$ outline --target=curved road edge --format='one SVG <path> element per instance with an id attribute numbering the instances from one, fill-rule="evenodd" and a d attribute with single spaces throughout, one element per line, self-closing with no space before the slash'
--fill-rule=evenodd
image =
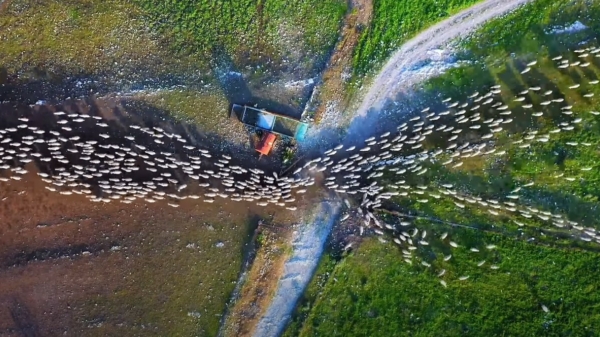
<path id="1" fill-rule="evenodd" d="M 368 91 L 363 97 L 355 116 L 364 116 L 371 108 L 380 109 L 386 98 L 393 97 L 400 89 L 404 81 L 398 81 L 402 78 L 401 74 L 420 62 L 428 58 L 427 51 L 434 49 L 439 46 L 448 44 L 457 38 L 466 36 L 486 22 L 497 17 L 505 14 L 533 0 L 487 0 L 470 7 L 458 13 L 451 17 L 432 26 L 405 43 L 401 48 L 392 55 L 370 85 Z"/>
<path id="2" fill-rule="evenodd" d="M 304 224 L 294 236 L 292 244 L 293 252 L 289 259 L 285 262 L 283 274 L 279 280 L 276 292 L 270 305 L 255 329 L 254 336 L 261 337 L 277 336 L 281 335 L 291 317 L 297 302 L 302 295 L 318 265 L 323 252 L 325 243 L 340 212 L 341 203 L 334 201 L 322 201 L 315 211 L 317 215 L 312 224 Z"/>

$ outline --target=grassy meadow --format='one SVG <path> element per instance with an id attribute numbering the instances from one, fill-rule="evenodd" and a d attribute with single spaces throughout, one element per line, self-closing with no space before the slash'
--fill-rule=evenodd
<path id="1" fill-rule="evenodd" d="M 96 0 L 72 1 L 48 1 L 16 0 L 10 2 L 0 14 L 0 65 L 8 74 L 19 73 L 35 78 L 50 78 L 56 80 L 58 76 L 69 75 L 98 75 L 115 69 L 125 71 L 142 66 L 147 67 L 156 65 L 160 59 L 164 65 L 172 65 L 186 60 L 176 61 L 163 50 L 161 40 L 146 28 L 142 18 L 143 12 L 138 6 L 126 1 L 116 0 L 100 1 Z"/>
<path id="2" fill-rule="evenodd" d="M 599 5 L 583 6 L 566 1 L 545 8 L 544 0 L 540 0 L 507 17 L 491 23 L 464 43 L 467 48 L 463 56 L 467 63 L 425 83 L 423 96 L 432 103 L 433 112 L 446 109 L 438 103 L 444 98 L 463 103 L 468 95 L 478 91 L 482 96 L 492 85 L 499 85 L 502 91 L 500 98 L 513 113 L 509 116 L 500 116 L 492 109 L 481 107 L 473 111 L 481 114 L 481 120 L 500 117 L 510 118 L 513 122 L 502 124 L 503 130 L 495 134 L 490 143 L 497 151 L 493 154 L 471 158 L 465 157 L 454 160 L 464 162 L 459 168 L 440 164 L 450 158 L 450 153 L 442 153 L 436 161 L 423 163 L 430 170 L 421 176 L 408 174 L 399 177 L 390 172 L 383 177 L 384 183 L 394 183 L 400 178 L 413 186 L 418 185 L 429 186 L 434 193 L 443 184 L 452 184 L 462 195 L 501 200 L 517 187 L 533 182 L 534 186 L 524 187 L 520 192 L 519 205 L 534 206 L 542 210 L 564 214 L 570 219 L 587 226 L 597 226 L 598 209 L 594 206 L 600 195 L 600 177 L 596 168 L 600 154 L 597 150 L 600 139 L 599 117 L 591 113 L 600 107 L 600 86 L 588 83 L 597 79 L 600 72 L 600 58 L 592 58 L 588 68 L 557 69 L 556 61 L 549 60 L 559 54 L 574 62 L 579 57 L 571 51 L 580 47 L 580 41 L 587 41 L 584 46 L 597 46 L 595 40 L 599 33 L 595 26 L 597 19 L 588 13 L 600 12 Z M 480 219 L 470 212 L 482 212 L 474 205 L 471 211 L 455 207 L 451 198 L 442 195 L 439 203 L 420 204 L 416 202 L 418 195 L 410 195 L 397 201 L 403 208 L 418 210 L 423 214 L 470 223 L 485 223 L 486 214 Z M 521 48 L 513 54 L 502 47 L 485 56 L 477 54 L 490 31 L 505 32 L 512 29 L 516 34 L 506 36 L 520 41 Z M 478 130 L 470 129 L 447 118 L 443 118 L 435 123 L 464 128 L 456 140 L 456 144 L 480 143 L 483 135 L 490 132 L 485 126 Z M 590 28 L 567 35 L 548 34 L 549 27 L 560 26 L 576 17 Z M 433 133 L 424 143 L 424 148 L 432 150 L 449 146 L 448 134 Z M 522 13 L 531 13 L 533 7 L 537 16 L 530 18 L 529 24 L 537 34 L 525 33 L 518 20 L 525 20 Z M 524 141 L 526 132 L 535 132 L 539 135 L 550 135 L 548 142 Z M 561 123 L 580 118 L 573 131 L 549 132 L 557 129 Z M 521 91 L 536 86 L 540 87 L 539 91 L 528 91 L 522 104 L 513 101 Z M 564 99 L 564 103 L 542 106 L 540 102 L 551 99 Z M 531 61 L 537 62 L 530 72 L 521 75 L 521 70 Z M 573 115 L 563 115 L 561 106 L 572 106 Z M 498 45 L 516 45 L 515 41 L 498 40 Z M 506 214 L 495 221 L 512 220 L 513 216 Z M 561 20 L 552 15 L 557 12 L 565 13 L 565 18 Z M 529 147 L 521 149 L 519 142 L 531 143 Z M 583 83 L 578 89 L 568 88 L 577 83 Z M 547 90 L 553 91 L 548 97 L 540 95 Z M 525 109 L 523 103 L 532 103 L 533 108 Z M 543 116 L 533 116 L 533 112 L 542 112 Z M 444 205 L 444 198 L 448 199 L 449 205 Z M 586 93 L 595 95 L 585 98 Z"/>
<path id="3" fill-rule="evenodd" d="M 450 281 L 447 288 L 442 287 L 436 274 L 419 265 L 410 265 L 403 262 L 398 248 L 392 243 L 385 245 L 373 239 L 365 241 L 355 252 L 336 265 L 309 313 L 301 330 L 295 336 L 530 336 L 594 336 L 600 329 L 598 311 L 597 283 L 595 277 L 600 267 L 596 254 L 584 251 L 564 250 L 529 244 L 498 235 L 485 235 L 477 237 L 497 245 L 498 264 L 500 269 L 491 271 L 477 267 L 466 249 L 456 250 L 454 263 L 444 263 L 440 257 L 436 262 L 447 270 L 446 275 L 471 275 L 468 281 Z M 468 230 L 455 235 L 473 236 L 473 232 Z M 542 304 L 549 308 L 547 313 L 541 308 Z"/>
<path id="4" fill-rule="evenodd" d="M 488 141 L 485 150 L 496 148 L 496 153 L 483 156 L 456 158 L 463 166 L 442 165 L 451 155 L 445 151 L 434 161 L 422 162 L 428 171 L 421 175 L 386 172 L 379 182 L 384 186 L 390 183 L 427 186 L 425 190 L 393 198 L 385 207 L 409 215 L 401 221 L 411 221 L 411 226 L 399 229 L 410 233 L 415 227 L 428 233 L 429 246 L 419 246 L 411 265 L 403 261 L 401 249 L 386 235 L 387 244 L 369 238 L 355 251 L 337 263 L 327 256 L 297 309 L 286 336 L 562 336 L 595 336 L 600 330 L 594 279 L 600 269 L 597 244 L 578 240 L 582 233 L 567 226 L 558 227 L 536 216 L 527 219 L 504 208 L 493 216 L 482 204 L 460 201 L 465 208 L 457 208 L 455 197 L 439 192 L 443 184 L 453 184 L 453 190 L 463 197 L 512 201 L 520 206 L 561 215 L 585 227 L 600 229 L 597 201 L 600 196 L 600 151 L 600 117 L 589 112 L 600 110 L 600 86 L 590 83 L 600 78 L 600 58 L 580 59 L 575 49 L 598 46 L 600 5 L 594 2 L 538 0 L 485 26 L 461 43 L 465 50 L 458 57 L 465 63 L 425 83 L 421 101 L 428 102 L 434 113 L 448 109 L 439 102 L 448 97 L 451 102 L 469 102 L 468 114 L 480 113 L 482 120 L 501 117 L 513 119 Z M 497 111 L 483 107 L 469 109 L 478 103 L 466 97 L 476 92 L 486 94 L 492 85 L 499 85 L 502 93 L 495 98 L 508 106 L 511 116 L 499 116 Z M 482 143 L 481 137 L 489 131 L 486 126 L 473 130 L 449 118 L 444 117 L 434 123 L 463 128 L 455 143 Z M 434 132 L 423 143 L 423 148 L 405 151 L 402 155 L 448 147 L 450 134 Z M 551 58 L 559 55 L 570 61 L 590 62 L 590 66 L 559 69 Z M 587 29 L 568 33 L 555 33 L 579 20 Z M 377 213 L 387 224 L 398 224 L 398 215 L 382 211 Z M 438 240 L 444 231 L 460 246 L 456 250 Z M 571 131 L 549 132 L 577 118 L 582 118 Z M 527 132 L 537 132 L 536 136 L 550 135 L 546 142 L 525 139 Z M 506 198 L 516 187 L 521 187 L 518 201 Z M 572 106 L 573 115 L 564 115 L 560 106 Z M 565 101 L 545 106 L 539 103 L 550 99 Z M 538 61 L 529 72 L 521 73 L 531 61 Z M 522 94 L 523 90 L 537 86 L 541 89 Z M 526 97 L 524 102 L 514 102 L 516 96 Z M 451 253 L 453 257 L 447 262 L 442 257 Z M 523 108 L 526 103 L 532 103 L 534 108 Z M 490 250 L 484 247 L 491 244 L 498 248 Z M 457 280 L 461 276 L 470 276 L 466 281 Z M 447 282 L 447 289 L 440 284 L 441 279 Z M 542 116 L 533 116 L 532 112 L 543 112 Z M 531 145 L 522 148 L 521 140 Z M 579 82 L 580 88 L 569 88 Z M 445 269 L 444 277 L 436 276 Z M 553 93 L 541 97 L 549 89 Z"/>
<path id="5" fill-rule="evenodd" d="M 572 50 L 579 48 L 579 41 L 586 41 L 585 46 L 596 46 L 599 34 L 597 17 L 592 13 L 600 13 L 600 5 L 564 1 L 545 6 L 544 0 L 539 0 L 506 18 L 490 24 L 464 44 L 468 47 L 466 54 L 478 61 L 450 71 L 444 75 L 427 83 L 426 90 L 438 97 L 452 97 L 455 101 L 493 85 L 500 85 L 504 101 L 512 112 L 513 123 L 504 125 L 504 130 L 494 136 L 494 145 L 498 153 L 505 150 L 506 154 L 464 159 L 464 166 L 455 169 L 434 164 L 426 177 L 419 178 L 415 183 L 451 183 L 464 193 L 490 198 L 501 198 L 517 187 L 532 182 L 536 184 L 520 191 L 520 203 L 553 212 L 559 212 L 584 225 L 598 227 L 596 203 L 600 194 L 600 177 L 597 170 L 600 154 L 597 149 L 600 142 L 600 118 L 591 113 L 600 107 L 600 87 L 589 83 L 597 79 L 600 73 L 600 59 L 592 58 L 588 68 L 558 69 L 553 57 L 560 55 L 575 62 L 578 58 Z M 589 28 L 577 33 L 561 35 L 547 34 L 549 27 L 560 26 L 577 18 Z M 521 91 L 538 85 L 542 91 L 553 90 L 551 95 L 544 97 L 532 90 L 526 95 L 526 101 L 534 105 L 533 109 L 525 109 L 512 100 Z M 550 135 L 548 142 L 532 141 L 529 148 L 521 148 L 513 142 L 523 139 L 523 133 L 532 131 Z M 572 106 L 573 116 L 562 115 L 560 105 L 541 106 L 541 102 L 548 99 L 564 99 L 563 106 Z M 557 129 L 561 122 L 582 118 L 573 131 L 549 132 Z M 475 141 L 487 131 L 470 130 L 459 138 L 459 142 Z M 478 55 L 487 38 L 500 42 L 490 47 L 490 55 Z M 526 63 L 538 61 L 529 73 L 520 74 Z M 428 145 L 445 147 L 448 143 L 443 139 L 435 139 Z M 481 111 L 482 119 L 494 116 L 492 111 Z M 511 58 L 508 48 L 519 45 Z M 505 37 L 490 36 L 491 32 L 502 33 Z M 532 116 L 533 111 L 544 112 L 542 116 Z M 578 83 L 582 85 L 576 90 L 568 87 Z M 526 13 L 536 13 L 528 22 Z M 594 97 L 583 97 L 584 93 L 592 93 Z M 527 21 L 528 27 L 520 25 L 520 21 Z M 564 13 L 564 17 L 556 17 L 557 12 Z M 515 35 L 504 33 L 512 30 Z M 597 168 L 584 172 L 588 167 Z M 566 177 L 576 179 L 569 182 Z"/>
<path id="6" fill-rule="evenodd" d="M 148 67 L 165 68 L 173 72 L 194 69 L 203 71 L 211 69 L 215 57 L 231 58 L 238 66 L 255 65 L 274 70 L 284 66 L 277 61 L 286 59 L 290 62 L 318 59 L 323 61 L 335 42 L 341 20 L 346 10 L 345 2 L 338 0 L 317 1 L 307 0 L 291 3 L 283 1 L 256 2 L 252 1 L 217 2 L 211 1 L 169 1 L 139 0 L 131 2 L 121 0 L 53 1 L 13 0 L 0 12 L 1 42 L 0 55 L 2 66 L 10 73 L 22 70 L 94 74 L 101 73 L 114 68 L 121 70 L 131 67 Z M 303 57 L 297 60 L 294 56 Z"/>
<path id="7" fill-rule="evenodd" d="M 157 107 L 177 117 L 186 115 L 188 120 L 199 123 L 212 133 L 219 130 L 213 120 L 221 118 L 232 102 L 271 100 L 282 110 L 302 110 L 298 103 L 306 99 L 306 93 L 284 88 L 282 83 L 314 77 L 323 67 L 337 39 L 342 19 L 346 12 L 346 2 L 341 0 L 287 2 L 283 1 L 170 1 L 138 0 L 134 1 L 112 0 L 56 1 L 14 0 L 6 3 L 0 13 L 0 82 L 35 87 L 39 81 L 46 83 L 60 95 L 65 92 L 63 99 L 71 95 L 70 81 L 78 78 L 95 83 L 89 93 L 126 92 L 140 89 L 149 93 L 149 97 L 137 97 L 153 105 L 157 96 L 163 99 Z M 178 89 L 167 93 L 160 90 L 174 87 Z M 177 96 L 178 102 L 165 102 Z M 196 104 L 195 111 L 187 108 Z"/>

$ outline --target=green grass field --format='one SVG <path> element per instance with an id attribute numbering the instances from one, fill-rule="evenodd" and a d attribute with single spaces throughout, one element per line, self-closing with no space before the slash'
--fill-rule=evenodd
<path id="1" fill-rule="evenodd" d="M 583 23 L 588 27 L 587 32 L 597 32 L 600 24 L 597 18 L 599 3 L 577 0 L 572 1 L 564 0 L 555 1 L 545 0 L 537 0 L 516 11 L 485 25 L 463 43 L 470 55 L 480 59 L 493 58 L 498 55 L 508 56 L 512 53 L 523 54 L 539 54 L 541 48 L 553 52 L 562 50 L 567 45 L 572 45 L 581 41 L 574 40 L 572 34 L 553 34 L 549 33 L 553 27 L 562 26 L 579 21 Z"/>
<path id="2" fill-rule="evenodd" d="M 239 66 L 260 65 L 263 69 L 282 70 L 281 61 L 294 61 L 297 56 L 303 62 L 324 61 L 337 37 L 339 26 L 347 7 L 342 0 L 315 1 L 307 0 L 291 3 L 283 1 L 236 1 L 232 2 L 214 1 L 167 1 L 139 0 L 131 2 L 116 0 L 103 1 L 87 0 L 78 2 L 14 0 L 0 13 L 1 41 L 0 56 L 3 66 L 10 73 L 17 71 L 57 72 L 94 74 L 113 68 L 144 67 L 159 71 L 163 68 L 183 74 L 191 69 L 203 71 L 210 69 L 216 57 L 228 57 Z"/>
<path id="3" fill-rule="evenodd" d="M 467 160 L 462 167 L 455 169 L 436 166 L 425 180 L 455 184 L 460 189 L 471 194 L 494 198 L 504 196 L 517 186 L 534 181 L 534 186 L 523 190 L 521 202 L 534 205 L 550 211 L 564 212 L 572 219 L 587 225 L 597 225 L 595 205 L 600 195 L 600 177 L 597 169 L 582 172 L 583 168 L 596 167 L 600 157 L 597 147 L 600 142 L 600 118 L 590 113 L 600 107 L 600 87 L 586 83 L 596 79 L 600 73 L 600 61 L 593 60 L 588 70 L 559 70 L 550 58 L 561 54 L 573 60 L 577 56 L 568 50 L 577 49 L 579 41 L 593 41 L 599 36 L 598 21 L 593 13 L 600 13 L 599 4 L 586 5 L 582 2 L 546 2 L 540 0 L 509 16 L 487 26 L 471 40 L 464 42 L 469 48 L 465 54 L 482 62 L 452 70 L 443 76 L 432 80 L 425 87 L 435 95 L 457 99 L 495 84 L 501 85 L 503 91 L 513 94 L 503 98 L 509 105 L 516 94 L 527 87 L 537 86 L 555 91 L 552 98 L 565 98 L 565 105 L 573 105 L 574 116 L 583 119 L 576 130 L 569 132 L 562 132 L 552 135 L 547 143 L 532 142 L 530 148 L 522 149 L 511 142 L 522 138 L 522 132 L 538 130 L 539 134 L 546 134 L 566 119 L 558 106 L 538 109 L 545 114 L 540 117 L 531 116 L 532 112 L 519 107 L 511 107 L 516 122 L 507 126 L 494 142 L 498 151 L 506 151 L 506 155 Z M 575 21 L 577 17 L 589 28 L 584 31 L 566 36 L 560 36 L 544 33 L 549 27 Z M 529 74 L 521 75 L 519 69 L 532 60 L 538 61 L 538 65 Z M 499 42 L 489 46 L 491 51 L 488 55 L 478 54 L 488 38 Z M 528 98 L 532 103 L 539 104 L 541 100 L 531 92 Z M 461 136 L 464 141 L 477 138 L 476 132 Z M 577 179 L 573 182 L 555 177 L 561 174 Z M 574 83 L 583 83 L 580 90 L 568 89 Z M 588 146 L 570 146 L 566 142 L 588 143 Z M 516 50 L 515 56 L 507 59 L 513 46 Z M 593 93 L 594 97 L 582 97 L 583 92 Z M 557 12 L 564 13 L 562 19 L 556 16 Z M 528 26 L 519 25 L 520 21 L 526 21 Z M 445 145 L 443 141 L 431 145 Z M 503 34 L 503 38 L 491 34 Z"/>
<path id="4" fill-rule="evenodd" d="M 373 0 L 373 17 L 371 25 L 364 30 L 354 54 L 353 66 L 355 75 L 360 77 L 375 69 L 394 51 L 420 31 L 479 1 L 475 0 L 446 0 L 440 1 L 428 0 L 424 1 L 396 0 Z"/>
<path id="5" fill-rule="evenodd" d="M 470 275 L 470 280 L 448 282 L 448 289 L 441 286 L 436 275 L 419 265 L 411 266 L 399 259 L 399 250 L 391 244 L 383 245 L 375 240 L 368 240 L 352 255 L 346 258 L 335 267 L 298 336 L 530 336 L 594 336 L 600 331 L 599 301 L 595 277 L 600 267 L 596 254 L 583 251 L 563 250 L 529 244 L 496 235 L 484 235 L 485 241 L 496 243 L 500 269 L 492 272 L 478 268 L 467 256 L 469 251 L 455 252 L 456 262 L 446 264 L 447 274 Z M 544 312 L 542 305 L 549 309 L 548 313 Z M 468 237 L 472 232 L 464 232 Z"/>
<path id="6" fill-rule="evenodd" d="M 470 62 L 426 83 L 423 95 L 435 103 L 447 97 L 455 101 L 464 101 L 466 96 L 476 91 L 482 94 L 493 85 L 501 85 L 502 98 L 510 107 L 514 121 L 503 125 L 504 130 L 493 138 L 497 152 L 506 151 L 504 155 L 491 155 L 464 160 L 464 165 L 458 168 L 444 167 L 438 163 L 450 157 L 443 153 L 439 162 L 426 164 L 430 170 L 422 176 L 406 176 L 407 183 L 438 187 L 443 183 L 451 183 L 464 194 L 499 199 L 518 186 L 534 181 L 535 185 L 521 191 L 521 202 L 552 211 L 563 212 L 572 219 L 590 225 L 596 222 L 594 203 L 598 200 L 600 188 L 598 170 L 583 171 L 582 168 L 595 167 L 600 160 L 597 146 L 600 142 L 600 119 L 589 112 L 600 107 L 600 87 L 586 83 L 597 78 L 600 73 L 600 61 L 593 60 L 587 69 L 559 70 L 550 58 L 560 54 L 573 60 L 577 57 L 571 50 L 578 48 L 579 41 L 590 41 L 587 45 L 593 46 L 598 33 L 596 16 L 587 13 L 600 13 L 600 5 L 579 6 L 582 2 L 553 2 L 553 6 L 545 6 L 544 0 L 540 0 L 509 16 L 486 26 L 470 40 L 463 42 L 468 48 L 462 57 L 480 62 Z M 552 134 L 548 142 L 532 142 L 529 148 L 523 149 L 512 143 L 523 138 L 523 132 L 536 130 L 540 134 L 546 134 L 568 118 L 561 114 L 560 106 L 540 107 L 541 97 L 532 91 L 525 98 L 536 105 L 533 110 L 527 110 L 512 101 L 520 90 L 539 85 L 542 92 L 550 88 L 554 93 L 548 98 L 564 98 L 564 105 L 573 105 L 574 116 L 582 119 L 575 131 Z M 589 29 L 568 36 L 547 34 L 547 28 L 573 21 L 578 17 Z M 456 143 L 475 142 L 488 131 L 465 130 Z M 445 148 L 449 143 L 445 138 L 435 136 L 426 141 L 425 149 Z M 496 39 L 488 55 L 478 55 L 487 38 Z M 423 207 L 430 211 L 439 205 L 418 205 L 402 199 L 404 208 Z M 529 74 L 521 74 L 524 64 L 534 60 L 538 63 Z M 526 13 L 537 13 L 528 21 L 529 29 L 519 24 Z M 520 45 L 515 54 L 504 48 L 493 46 L 513 46 Z M 561 174 L 578 179 L 574 182 L 554 177 Z M 495 112 L 482 110 L 482 120 L 492 116 Z M 504 34 L 504 39 L 487 35 L 491 31 Z M 588 143 L 588 146 L 569 146 L 566 142 Z M 568 88 L 575 83 L 584 83 L 578 90 Z M 535 117 L 531 114 L 535 110 L 544 112 L 543 116 Z M 562 20 L 554 16 L 557 11 L 566 15 Z M 454 125 L 452 121 L 441 119 L 440 124 Z M 582 97 L 583 93 L 593 93 L 594 97 Z M 394 181 L 394 175 L 388 175 L 388 182 Z M 511 30 L 516 34 L 503 33 Z M 518 34 L 528 29 L 528 33 Z"/>
<path id="7" fill-rule="evenodd" d="M 115 63 L 128 62 L 120 66 L 140 65 L 143 61 L 147 63 L 152 54 L 162 58 L 159 42 L 145 28 L 141 18 L 142 13 L 139 8 L 125 1 L 115 0 L 102 1 L 94 0 L 86 0 L 78 2 L 68 1 L 46 1 L 16 0 L 10 2 L 6 9 L 0 12 L 0 52 L 1 66 L 10 73 L 26 71 L 36 75 L 65 73 L 74 74 L 98 74 L 102 69 L 112 68 Z"/>

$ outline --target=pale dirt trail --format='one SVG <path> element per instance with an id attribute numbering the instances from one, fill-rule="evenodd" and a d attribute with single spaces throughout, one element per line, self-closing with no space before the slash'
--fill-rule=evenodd
<path id="1" fill-rule="evenodd" d="M 390 57 L 378 75 L 365 85 L 366 89 L 360 92 L 350 108 L 340 112 L 335 101 L 327 103 L 328 108 L 319 124 L 311 126 L 304 142 L 300 144 L 303 150 L 309 152 L 318 149 L 322 151 L 341 141 L 346 145 L 356 145 L 363 139 L 374 136 L 376 132 L 391 131 L 379 129 L 392 112 L 385 109 L 386 104 L 403 95 L 409 96 L 413 93 L 415 86 L 457 65 L 454 58 L 453 42 L 458 38 L 465 37 L 485 22 L 507 13 L 533 0 L 486 0 L 463 11 L 427 29 L 406 43 Z M 404 106 L 405 111 L 410 111 L 412 107 Z"/>
<path id="2" fill-rule="evenodd" d="M 355 116 L 364 116 L 371 109 L 381 109 L 386 99 L 395 97 L 397 93 L 414 84 L 413 80 L 404 81 L 402 74 L 416 65 L 428 59 L 430 51 L 445 45 L 456 39 L 472 32 L 478 27 L 489 20 L 506 13 L 533 0 L 488 0 L 469 8 L 427 29 L 403 45 L 400 50 L 394 53 L 371 84 L 358 109 Z"/>
<path id="3" fill-rule="evenodd" d="M 268 309 L 257 325 L 254 332 L 255 337 L 280 336 L 289 320 L 297 302 L 309 282 L 319 262 L 326 240 L 340 211 L 340 203 L 324 201 L 316 210 L 318 214 L 312 224 L 304 224 L 294 235 L 292 244 L 293 252 L 291 257 L 286 261 L 283 274 L 279 280 L 277 290 Z"/>
<path id="4" fill-rule="evenodd" d="M 488 0 L 463 11 L 429 28 L 408 42 L 392 56 L 378 76 L 374 79 L 357 112 L 353 117 L 377 115 L 388 98 L 394 98 L 398 93 L 409 90 L 415 83 L 427 78 L 410 70 L 418 64 L 431 58 L 428 52 L 437 48 L 443 49 L 454 40 L 470 33 L 479 26 L 489 20 L 506 13 L 532 0 Z M 334 206 L 324 201 L 314 224 L 305 226 L 295 238 L 293 244 L 293 255 L 286 263 L 284 273 L 280 279 L 277 291 L 267 311 L 258 324 L 253 336 L 262 337 L 279 336 L 284 330 L 299 299 L 311 278 L 323 252 L 323 247 L 339 209 L 339 205 Z M 352 131 L 356 126 L 351 124 L 347 135 L 357 136 L 361 133 Z M 312 137 L 327 137 L 321 131 L 313 133 Z M 367 125 L 364 119 L 358 118 L 363 128 Z M 332 127 L 325 122 L 324 128 Z"/>

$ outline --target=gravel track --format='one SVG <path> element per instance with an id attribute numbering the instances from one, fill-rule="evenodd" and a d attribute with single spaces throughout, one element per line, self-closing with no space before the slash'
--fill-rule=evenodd
<path id="1" fill-rule="evenodd" d="M 425 61 L 432 60 L 430 50 L 445 49 L 451 42 L 472 32 L 482 24 L 496 17 L 503 15 L 533 0 L 488 0 L 471 7 L 431 27 L 403 45 L 401 49 L 394 53 L 374 80 L 362 100 L 356 113 L 352 118 L 359 121 L 364 128 L 367 113 L 372 121 L 382 109 L 388 99 L 393 99 L 399 93 L 408 91 L 415 84 L 435 75 L 431 73 L 425 75 L 411 71 L 415 66 Z M 282 335 L 298 300 L 312 277 L 323 251 L 323 246 L 336 218 L 340 206 L 324 202 L 313 225 L 305 225 L 294 239 L 293 246 L 293 254 L 286 263 L 284 272 L 279 281 L 278 289 L 267 311 L 258 324 L 254 336 L 266 337 Z M 351 122 L 346 138 L 360 135 L 360 132 L 352 132 L 355 127 Z M 336 127 L 325 122 L 320 129 Z M 318 137 L 326 135 L 320 131 L 311 135 Z M 339 122 L 339 118 L 332 119 Z"/>
<path id="2" fill-rule="evenodd" d="M 387 98 L 393 98 L 398 93 L 413 85 L 414 81 L 403 75 L 417 64 L 427 60 L 431 54 L 427 52 L 446 45 L 458 38 L 463 37 L 472 32 L 482 24 L 494 18 L 507 13 L 532 0 L 487 0 L 469 8 L 427 29 L 406 43 L 396 52 L 391 57 L 371 84 L 358 109 L 355 116 L 365 116 L 370 109 L 381 109 Z"/>
<path id="3" fill-rule="evenodd" d="M 340 210 L 340 203 L 323 201 L 317 210 L 317 216 L 312 224 L 304 224 L 295 235 L 292 244 L 294 254 L 286 261 L 283 274 L 280 279 L 276 293 L 267 311 L 258 324 L 253 335 L 257 337 L 280 336 L 290 318 L 296 304 L 310 280 L 319 262 L 325 243 Z"/>

